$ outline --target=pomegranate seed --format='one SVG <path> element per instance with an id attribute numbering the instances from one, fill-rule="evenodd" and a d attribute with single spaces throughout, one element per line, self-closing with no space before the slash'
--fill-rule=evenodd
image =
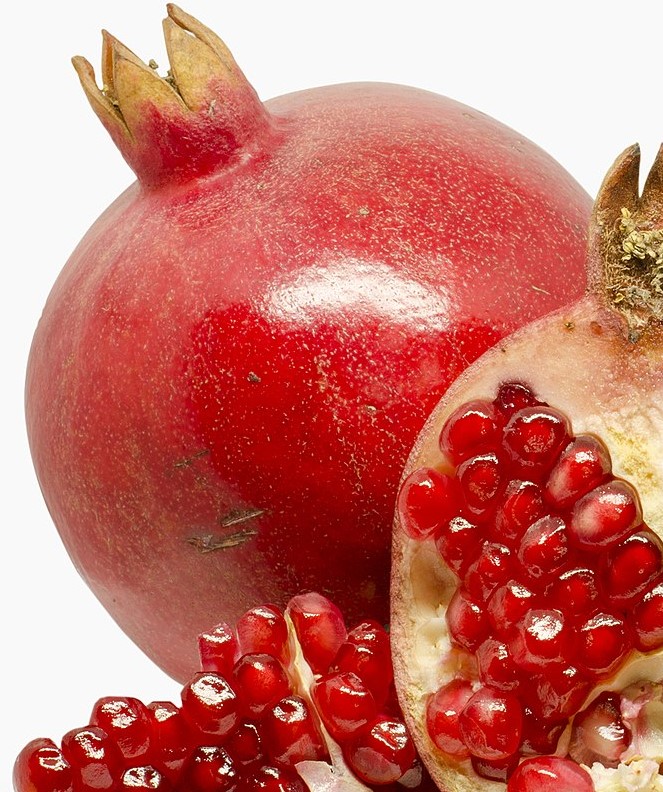
<path id="1" fill-rule="evenodd" d="M 580 669 L 599 677 L 609 676 L 618 668 L 631 648 L 631 636 L 623 620 L 615 615 L 607 613 L 598 613 L 581 625 L 577 634 L 576 661 Z"/>
<path id="2" fill-rule="evenodd" d="M 194 751 L 184 767 L 178 788 L 192 792 L 229 792 L 236 789 L 239 781 L 238 772 L 232 759 L 225 749 L 219 746 L 201 746 Z"/>
<path id="3" fill-rule="evenodd" d="M 530 481 L 523 481 L 515 479 L 509 482 L 505 489 L 502 501 L 497 508 L 494 523 L 490 530 L 491 536 L 494 540 L 510 545 L 520 539 L 530 525 L 543 516 L 544 512 L 542 491 L 540 486 Z"/>
<path id="4" fill-rule="evenodd" d="M 646 652 L 663 646 L 663 581 L 659 577 L 659 582 L 645 594 L 641 601 L 636 605 L 633 612 L 636 647 L 641 651 Z"/>
<path id="5" fill-rule="evenodd" d="M 227 741 L 224 746 L 236 764 L 243 766 L 250 765 L 252 766 L 263 759 L 262 741 L 256 724 L 248 721 L 239 724 Z"/>
<path id="6" fill-rule="evenodd" d="M 475 651 L 488 635 L 488 622 L 482 607 L 474 601 L 467 592 L 459 588 L 454 594 L 447 608 L 446 617 L 451 639 L 455 644 L 471 652 Z"/>
<path id="7" fill-rule="evenodd" d="M 288 659 L 288 628 L 283 613 L 274 605 L 264 605 L 250 609 L 237 621 L 236 630 L 241 654 L 258 653 L 270 654 L 285 663 Z"/>
<path id="8" fill-rule="evenodd" d="M 227 737 L 237 724 L 239 720 L 239 703 L 236 693 L 224 678 L 211 672 L 200 672 L 184 687 L 181 694 L 182 698 L 182 706 L 181 711 L 184 717 L 197 731 L 207 735 L 222 738 Z"/>
<path id="9" fill-rule="evenodd" d="M 567 508 L 584 495 L 602 483 L 611 470 L 611 462 L 608 450 L 600 440 L 590 435 L 580 435 L 575 438 L 562 452 L 557 462 L 550 473 L 545 489 L 545 497 L 547 502 L 559 508 Z"/>
<path id="10" fill-rule="evenodd" d="M 348 672 L 330 674 L 320 678 L 313 687 L 312 692 L 314 701 L 325 726 L 333 738 L 339 742 L 343 742 L 365 727 L 377 717 L 377 706 L 371 693 L 356 674 Z"/>
<path id="11" fill-rule="evenodd" d="M 498 760 L 488 760 L 473 756 L 471 758 L 472 768 L 480 777 L 495 781 L 505 782 L 518 765 L 519 761 L 519 756 L 517 753 L 504 759 Z"/>
<path id="12" fill-rule="evenodd" d="M 605 548 L 616 544 L 642 522 L 642 514 L 638 496 L 633 487 L 624 480 L 614 479 L 589 492 L 576 503 L 572 511 L 568 527 L 570 537 L 579 548 L 586 549 Z"/>
<path id="13" fill-rule="evenodd" d="M 112 790 L 115 785 L 115 780 L 120 776 L 122 768 L 122 757 L 116 745 L 101 728 L 94 726 L 70 730 L 62 739 L 62 754 L 72 769 L 73 785 L 77 792 L 92 792 L 98 790 Z"/>
<path id="14" fill-rule="evenodd" d="M 518 558 L 526 574 L 533 579 L 548 579 L 561 569 L 565 562 L 569 553 L 567 529 L 563 520 L 557 516 L 544 516 L 529 527 L 522 538 L 518 553 Z"/>
<path id="15" fill-rule="evenodd" d="M 403 723 L 387 719 L 379 719 L 369 729 L 362 732 L 344 748 L 343 752 L 348 765 L 361 780 L 367 783 L 381 785 L 394 783 L 415 765 L 416 751 L 411 739 Z"/>
<path id="16" fill-rule="evenodd" d="M 246 792 L 307 792 L 308 788 L 297 773 L 287 768 L 265 765 L 256 771 L 247 781 L 245 786 Z"/>
<path id="17" fill-rule="evenodd" d="M 603 581 L 606 593 L 611 601 L 622 608 L 631 604 L 648 588 L 661 571 L 663 556 L 663 543 L 652 531 L 647 530 L 632 534 L 611 550 L 606 559 Z"/>
<path id="18" fill-rule="evenodd" d="M 147 755 L 150 749 L 150 719 L 147 709 L 144 704 L 135 698 L 113 697 L 106 697 L 98 700 L 93 708 L 89 724 L 99 727 L 105 731 L 115 743 L 126 760 L 139 760 Z"/>
<path id="19" fill-rule="evenodd" d="M 19 754 L 15 762 L 13 773 L 13 784 L 15 792 L 73 792 L 73 782 L 72 769 L 60 750 L 51 739 L 39 738 L 28 743 Z"/>
<path id="20" fill-rule="evenodd" d="M 555 753 L 560 738 L 568 723 L 568 719 L 556 720 L 546 720 L 535 715 L 527 705 L 524 709 L 523 736 L 519 752 L 526 754 L 550 754 Z"/>
<path id="21" fill-rule="evenodd" d="M 473 694 L 472 685 L 467 681 L 456 677 L 429 697 L 426 709 L 426 721 L 428 733 L 436 746 L 447 754 L 459 758 L 467 758 L 469 752 L 460 733 L 459 718 L 460 714 Z"/>
<path id="22" fill-rule="evenodd" d="M 620 698 L 618 694 L 606 691 L 602 693 L 585 709 L 576 715 L 573 722 L 573 728 L 569 751 L 570 756 L 577 762 L 590 766 L 596 761 L 607 767 L 617 767 L 622 755 L 630 745 L 631 733 L 622 720 L 620 708 Z"/>
<path id="23" fill-rule="evenodd" d="M 543 719 L 547 726 L 573 715 L 584 701 L 592 685 L 575 666 L 568 665 L 564 666 L 550 666 L 540 673 L 530 676 L 526 685 L 522 688 L 527 705 L 535 717 Z"/>
<path id="24" fill-rule="evenodd" d="M 188 727 L 178 707 L 171 703 L 158 701 L 148 704 L 147 708 L 150 721 L 151 745 L 151 760 L 157 769 L 172 780 L 178 775 L 190 751 L 190 736 Z"/>
<path id="25" fill-rule="evenodd" d="M 290 684 L 283 667 L 276 658 L 266 654 L 248 654 L 242 656 L 235 665 L 232 672 L 232 684 L 237 693 L 242 713 L 249 717 L 259 717 L 270 706 L 285 696 L 289 692 Z"/>
<path id="26" fill-rule="evenodd" d="M 476 654 L 479 672 L 479 677 L 483 684 L 497 690 L 515 690 L 519 685 L 518 670 L 511 657 L 506 644 L 494 638 L 488 638 L 478 649 Z"/>
<path id="27" fill-rule="evenodd" d="M 419 468 L 412 472 L 406 479 L 400 489 L 397 506 L 402 524 L 409 536 L 415 539 L 423 539 L 438 533 L 441 529 L 456 513 L 459 500 L 458 484 L 454 478 L 430 468 Z"/>
<path id="28" fill-rule="evenodd" d="M 225 677 L 229 676 L 236 661 L 239 653 L 238 641 L 232 629 L 228 624 L 223 623 L 216 626 L 213 630 L 205 632 L 199 635 L 198 640 L 199 652 L 201 663 L 201 670 L 215 672 Z"/>
<path id="29" fill-rule="evenodd" d="M 514 461 L 525 470 L 529 469 L 545 471 L 552 467 L 561 451 L 570 439 L 570 425 L 568 419 L 559 411 L 547 406 L 535 406 L 521 409 L 512 416 L 504 429 L 504 444 Z"/>
<path id="30" fill-rule="evenodd" d="M 465 503 L 470 512 L 476 515 L 481 515 L 493 506 L 500 492 L 504 474 L 504 466 L 494 451 L 469 458 L 460 464 L 456 472 L 457 480 L 460 486 Z"/>
<path id="31" fill-rule="evenodd" d="M 507 792 L 559 792 L 563 790 L 570 792 L 594 792 L 594 785 L 590 775 L 582 768 L 571 760 L 553 756 L 541 756 L 527 759 L 521 762 L 509 779 L 507 785 Z"/>
<path id="32" fill-rule="evenodd" d="M 477 601 L 485 602 L 494 590 L 499 586 L 507 582 L 512 576 L 515 564 L 515 559 L 510 549 L 505 545 L 487 541 L 482 547 L 478 556 L 467 569 L 464 580 L 465 588 Z"/>
<path id="33" fill-rule="evenodd" d="M 342 614 L 338 608 L 327 598 L 314 592 L 310 592 L 291 598 L 286 611 L 293 623 L 305 658 L 315 674 L 327 672 L 336 655 L 340 646 L 347 639 L 347 632 Z"/>
<path id="34" fill-rule="evenodd" d="M 477 690 L 468 701 L 459 718 L 460 733 L 465 744 L 472 755 L 480 759 L 493 760 L 504 759 L 516 753 L 521 740 L 523 720 L 523 711 L 519 700 L 513 693 L 494 690 L 488 687 L 482 687 Z"/>
<path id="35" fill-rule="evenodd" d="M 306 702 L 300 696 L 290 695 L 282 699 L 268 710 L 263 717 L 264 739 L 265 748 L 271 760 L 279 764 L 293 765 L 301 761 L 323 759 L 326 755 L 326 750 L 311 716 Z"/>
<path id="36" fill-rule="evenodd" d="M 509 648 L 514 661 L 522 669 L 532 671 L 540 671 L 542 666 L 565 662 L 570 648 L 570 639 L 569 630 L 565 624 L 563 612 L 556 609 L 532 609 L 526 613 L 522 620 L 518 624 L 513 637 L 509 642 Z"/>
<path id="37" fill-rule="evenodd" d="M 382 707 L 386 700 L 393 681 L 393 671 L 389 636 L 384 627 L 374 620 L 368 620 L 359 624 L 348 633 L 346 641 L 340 646 L 330 670 L 355 673 L 371 693 L 378 707 Z"/>
<path id="38" fill-rule="evenodd" d="M 526 407 L 536 406 L 541 404 L 529 387 L 521 383 L 515 382 L 507 382 L 500 385 L 493 403 L 499 412 L 508 419 L 514 413 Z"/>
<path id="39" fill-rule="evenodd" d="M 500 439 L 502 423 L 501 417 L 493 405 L 485 400 L 478 399 L 466 403 L 454 411 L 447 420 L 440 433 L 439 445 L 442 452 L 455 465 L 480 452 L 496 448 Z"/>
<path id="40" fill-rule="evenodd" d="M 483 532 L 476 523 L 471 522 L 462 516 L 455 516 L 442 527 L 436 538 L 436 546 L 440 554 L 450 568 L 455 572 L 457 576 L 462 577 L 478 553 L 479 546 L 483 539 Z"/>
<path id="41" fill-rule="evenodd" d="M 507 638 L 513 635 L 517 624 L 533 606 L 534 594 L 528 587 L 516 580 L 512 579 L 503 585 L 496 588 L 490 597 L 486 607 L 487 616 L 491 626 L 497 635 Z"/>
<path id="42" fill-rule="evenodd" d="M 570 620 L 582 619 L 598 606 L 599 591 L 596 578 L 596 573 L 591 568 L 574 566 L 561 573 L 557 580 L 553 581 L 546 595 L 551 606 L 564 611 Z"/>
<path id="43" fill-rule="evenodd" d="M 155 790 L 158 792 L 170 792 L 172 786 L 164 776 L 152 766 L 146 765 L 133 767 L 128 769 L 123 773 L 120 784 L 120 790 Z"/>

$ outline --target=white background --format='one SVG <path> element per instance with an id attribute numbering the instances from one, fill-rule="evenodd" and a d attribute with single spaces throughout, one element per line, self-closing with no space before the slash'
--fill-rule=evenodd
<path id="1" fill-rule="evenodd" d="M 21 2 L 4 7 L 0 60 L 2 115 L 1 134 L 2 247 L 0 415 L 2 419 L 0 595 L 1 623 L 0 680 L 0 788 L 7 789 L 14 756 L 26 741 L 37 736 L 59 737 L 70 728 L 85 724 L 93 701 L 102 694 L 135 695 L 146 700 L 177 697 L 178 686 L 151 665 L 110 620 L 72 568 L 43 505 L 30 462 L 23 422 L 23 379 L 30 338 L 49 289 L 73 247 L 93 220 L 133 177 L 84 99 L 69 60 L 72 54 L 84 54 L 99 68 L 100 28 L 106 27 L 144 59 L 155 58 L 165 73 L 166 59 L 160 31 L 165 5 L 157 0 L 114 0 L 106 3 L 60 0 L 54 3 Z M 647 169 L 663 137 L 661 34 L 663 7 L 659 0 L 620 2 L 580 0 L 409 2 L 338 0 L 331 2 L 221 2 L 191 0 L 185 8 L 223 36 L 262 98 L 320 84 L 360 80 L 402 82 L 448 95 L 493 115 L 547 149 L 594 195 L 606 168 L 624 147 L 639 140 Z"/>

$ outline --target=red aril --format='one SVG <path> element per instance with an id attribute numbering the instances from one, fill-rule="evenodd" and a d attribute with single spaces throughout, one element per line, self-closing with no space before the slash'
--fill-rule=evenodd
<path id="1" fill-rule="evenodd" d="M 472 695 L 459 715 L 459 728 L 461 737 L 470 754 L 478 759 L 493 760 L 501 760 L 514 755 L 518 750 L 522 736 L 523 713 L 522 705 L 517 698 L 510 693 L 493 689 L 484 685 Z"/>
<path id="2" fill-rule="evenodd" d="M 441 472 L 460 483 L 455 515 L 464 518 L 475 508 L 474 493 L 462 485 L 465 473 L 490 455 L 501 461 L 500 494 L 490 506 L 490 519 L 476 519 L 482 541 L 465 543 L 466 556 L 449 552 L 441 539 L 403 530 L 397 512 L 393 549 L 392 634 L 397 684 L 420 754 L 435 781 L 444 789 L 488 789 L 500 772 L 508 790 L 656 788 L 659 783 L 661 679 L 663 675 L 663 309 L 663 146 L 639 194 L 639 153 L 635 147 L 624 152 L 606 178 L 596 201 L 588 259 L 591 289 L 582 300 L 526 326 L 479 359 L 453 385 L 428 420 L 403 474 L 404 482 L 420 468 Z M 485 707 L 485 735 L 462 728 L 464 722 L 480 723 L 468 702 L 458 715 L 462 742 L 446 755 L 431 725 L 427 707 L 453 683 L 472 685 L 474 699 L 509 696 L 523 712 L 512 721 L 519 734 L 515 764 L 490 765 L 500 757 L 487 753 L 511 732 L 491 726 L 494 711 Z M 490 449 L 478 446 L 462 457 L 445 440 L 458 421 L 479 402 L 485 415 L 503 415 L 503 428 L 490 433 Z M 495 565 L 486 563 L 496 545 L 508 549 L 509 578 L 494 588 Z M 458 762 L 464 748 L 470 756 L 470 766 Z"/>
<path id="3" fill-rule="evenodd" d="M 452 680 L 446 685 L 440 688 L 428 698 L 426 709 L 426 727 L 431 738 L 437 747 L 448 755 L 460 758 L 465 758 L 469 757 L 469 751 L 461 734 L 460 729 L 459 716 L 474 693 L 469 681 L 457 678 Z"/>
<path id="4" fill-rule="evenodd" d="M 283 607 L 290 596 L 309 589 L 328 592 L 353 622 L 367 617 L 387 621 L 391 529 L 395 491 L 409 449 L 435 401 L 472 360 L 512 330 L 582 294 L 589 199 L 576 182 L 538 147 L 482 113 L 429 92 L 394 85 L 358 83 L 306 90 L 262 103 L 219 38 L 193 18 L 169 4 L 165 30 L 170 67 L 164 78 L 106 33 L 98 88 L 89 62 L 74 59 L 87 97 L 138 178 L 95 224 L 71 258 L 48 299 L 35 336 L 27 373 L 27 421 L 34 464 L 51 514 L 78 570 L 126 632 L 170 674 L 184 681 L 197 667 L 194 638 L 222 615 L 233 622 L 257 600 Z"/>
<path id="5" fill-rule="evenodd" d="M 38 790 L 42 792 L 72 792 L 73 788 L 72 772 L 71 767 L 64 757 L 61 750 L 51 739 L 39 738 L 33 740 L 24 747 L 16 759 L 13 775 L 14 788 L 22 790 Z"/>

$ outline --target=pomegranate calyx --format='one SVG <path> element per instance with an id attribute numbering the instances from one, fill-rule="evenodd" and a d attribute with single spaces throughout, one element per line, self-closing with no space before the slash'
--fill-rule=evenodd
<path id="1" fill-rule="evenodd" d="M 603 181 L 595 203 L 590 241 L 590 286 L 606 299 L 612 311 L 624 319 L 628 327 L 629 339 L 635 343 L 649 323 L 663 323 L 663 145 L 659 150 L 642 192 L 639 196 L 640 147 L 636 144 L 625 150 L 617 159 Z"/>
<path id="2" fill-rule="evenodd" d="M 275 129 L 275 123 L 220 38 L 197 20 L 173 4 L 168 4 L 163 28 L 170 68 L 165 78 L 159 75 L 153 62 L 148 65 L 108 32 L 103 31 L 101 89 L 97 85 L 93 66 L 84 58 L 76 55 L 72 60 L 89 103 L 143 185 L 153 187 L 202 176 L 235 163 Z"/>

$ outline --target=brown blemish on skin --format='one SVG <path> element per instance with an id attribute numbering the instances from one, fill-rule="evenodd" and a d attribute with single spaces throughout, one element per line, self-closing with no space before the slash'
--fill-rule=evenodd
<path id="1" fill-rule="evenodd" d="M 212 534 L 188 537 L 185 541 L 200 553 L 204 554 L 241 545 L 255 537 L 259 532 L 255 529 L 243 529 L 239 531 L 225 536 L 219 536 Z"/>
<path id="2" fill-rule="evenodd" d="M 197 460 L 206 456 L 210 453 L 210 449 L 203 449 L 187 457 L 177 461 L 172 465 L 176 469 L 181 469 L 190 467 Z"/>
<path id="3" fill-rule="evenodd" d="M 265 509 L 256 508 L 251 509 L 239 510 L 232 510 L 219 518 L 219 525 L 223 527 L 229 527 L 243 523 L 258 517 L 265 513 Z"/>
<path id="4" fill-rule="evenodd" d="M 593 335 L 598 336 L 603 336 L 603 328 L 600 323 L 595 321 L 591 321 L 589 326 L 591 331 Z"/>

